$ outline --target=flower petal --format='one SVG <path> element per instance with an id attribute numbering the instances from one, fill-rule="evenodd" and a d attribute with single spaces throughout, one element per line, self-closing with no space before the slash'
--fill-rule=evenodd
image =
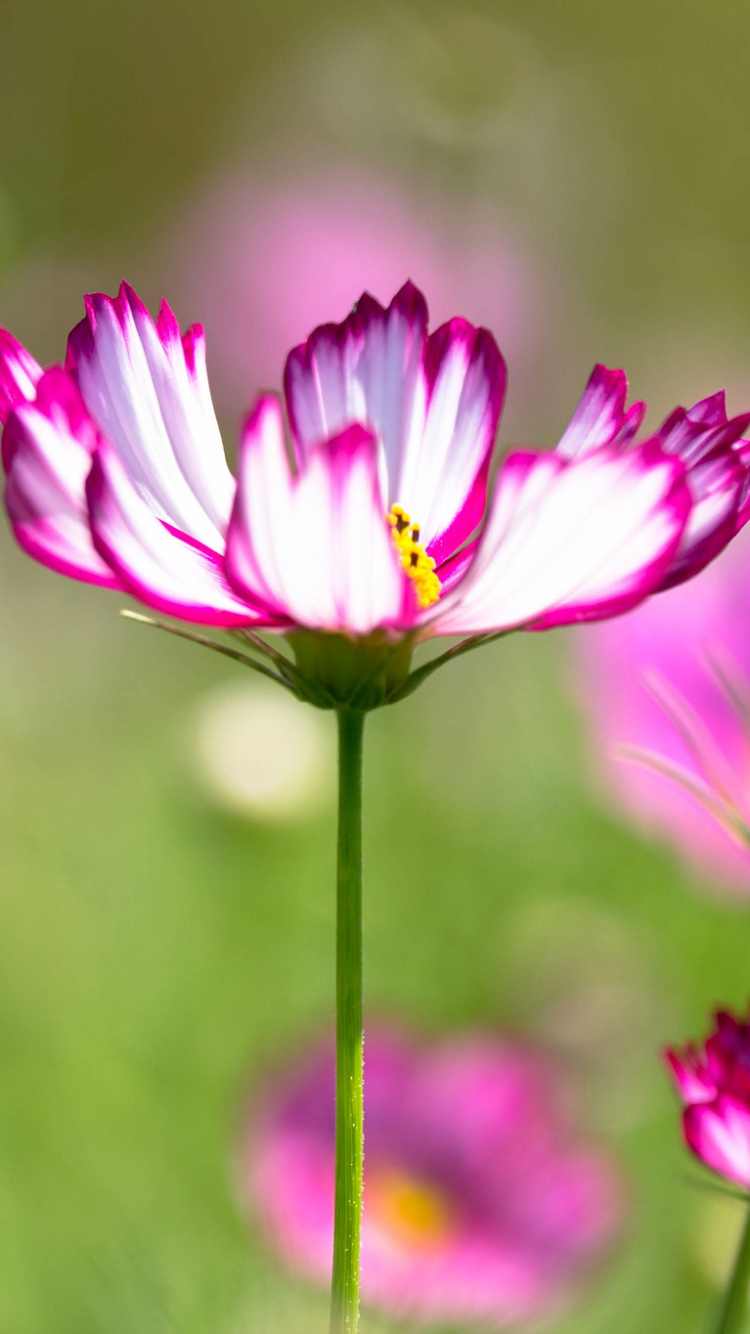
<path id="1" fill-rule="evenodd" d="M 301 464 L 315 445 L 354 421 L 367 424 L 381 435 L 389 480 L 399 472 L 404 443 L 416 415 L 420 426 L 424 411 L 422 373 L 428 316 L 425 299 L 412 283 L 406 283 L 386 310 L 366 292 L 343 323 L 319 326 L 304 343 L 292 350 L 287 359 L 284 377 L 286 404 L 298 459 Z"/>
<path id="2" fill-rule="evenodd" d="M 440 602 L 430 618 L 441 633 L 482 633 L 531 625 L 534 629 L 614 615 L 635 605 L 657 588 L 676 550 L 690 510 L 690 498 L 680 461 L 666 457 L 653 442 L 623 452 L 617 446 L 605 447 L 569 461 L 551 454 L 518 453 L 509 457 L 499 475 L 488 520 L 469 571 L 454 592 Z"/>
<path id="3" fill-rule="evenodd" d="M 750 422 L 750 413 L 742 414 L 730 419 L 726 416 L 725 397 L 722 391 L 698 403 L 689 409 L 677 407 L 664 422 L 655 437 L 666 452 L 679 455 L 688 467 L 692 467 L 712 453 L 722 450 L 726 452 L 739 441 Z"/>
<path id="4" fill-rule="evenodd" d="M 580 457 L 606 444 L 627 442 L 636 432 L 645 414 L 646 404 L 638 401 L 625 411 L 628 386 L 626 375 L 623 370 L 611 370 L 601 364 L 596 364 L 581 399 L 565 432 L 556 448 L 555 452 L 564 458 Z"/>
<path id="5" fill-rule="evenodd" d="M 75 372 L 86 405 L 103 434 L 113 443 L 130 478 L 155 514 L 209 547 L 221 552 L 234 491 L 211 401 L 205 369 L 205 343 L 202 329 L 196 325 L 181 338 L 178 325 L 166 302 L 162 306 L 156 324 L 131 288 L 124 284 L 115 300 L 99 293 L 86 298 L 86 318 L 69 334 L 68 367 Z"/>
<path id="6" fill-rule="evenodd" d="M 487 478 L 506 387 L 506 367 L 492 334 L 456 318 L 433 333 L 426 342 L 425 369 L 427 388 L 427 411 L 422 433 L 410 435 L 399 481 L 399 495 L 393 498 L 420 522 L 423 544 L 438 563 L 449 557 L 473 533 L 484 514 Z"/>
<path id="7" fill-rule="evenodd" d="M 682 535 L 679 546 L 661 586 L 666 590 L 694 576 L 721 552 L 738 530 L 738 513 L 746 480 L 746 471 L 737 455 L 720 446 L 687 469 L 686 478 L 693 502 L 689 518 Z"/>
<path id="8" fill-rule="evenodd" d="M 124 588 L 149 606 L 183 619 L 201 624 L 228 627 L 256 624 L 269 624 L 273 619 L 241 600 L 228 585 L 223 572 L 221 556 L 162 522 L 139 495 L 113 445 L 105 440 L 100 445 L 95 456 L 86 488 L 93 539 L 98 552 L 117 573 Z"/>
<path id="9" fill-rule="evenodd" d="M 484 509 L 488 468 L 505 391 L 505 365 L 491 333 L 455 319 L 427 337 L 427 308 L 422 294 L 408 282 L 385 309 L 366 293 L 343 324 L 322 326 L 289 355 L 285 372 L 285 395 L 298 458 L 302 461 L 315 445 L 355 420 L 372 428 L 382 441 L 387 508 L 398 502 L 420 526 L 423 543 L 438 562 L 450 556 L 477 526 Z"/>
<path id="10" fill-rule="evenodd" d="M 377 470 L 377 445 L 372 432 L 356 424 L 311 451 L 299 477 L 293 476 L 285 447 L 280 403 L 270 395 L 260 399 L 247 422 L 243 438 L 239 488 L 228 534 L 226 565 L 229 578 L 238 591 L 266 605 L 271 611 L 305 626 L 365 634 L 380 625 L 402 625 L 412 619 L 415 600 L 411 583 L 400 567 L 385 518 L 385 506 Z"/>
<path id="11" fill-rule="evenodd" d="M 34 398 L 37 384 L 42 374 L 42 368 L 25 348 L 5 329 L 0 328 L 0 422 L 5 423 L 12 409 L 19 404 Z"/>
<path id="12" fill-rule="evenodd" d="M 99 437 L 71 378 L 61 367 L 53 367 L 39 380 L 35 402 L 21 404 L 11 412 L 3 435 L 3 453 L 8 476 L 5 496 L 6 506 L 17 541 L 29 554 L 52 569 L 69 576 L 108 587 L 120 587 L 117 577 L 92 546 L 84 488 Z"/>
<path id="13" fill-rule="evenodd" d="M 686 1108 L 683 1117 L 685 1138 L 693 1153 L 705 1164 L 724 1178 L 746 1187 L 750 1187 L 750 1109 L 728 1095 L 720 1095 L 714 1102 L 691 1105 Z"/>
<path id="14" fill-rule="evenodd" d="M 663 1056 L 685 1104 L 700 1103 L 713 1101 L 717 1093 L 716 1085 L 709 1071 L 699 1058 L 697 1051 L 689 1045 L 685 1050 L 667 1049 Z"/>
<path id="15" fill-rule="evenodd" d="M 463 577 L 468 570 L 476 554 L 479 539 L 475 539 L 438 567 L 435 572 L 441 585 L 441 596 L 445 596 Z"/>

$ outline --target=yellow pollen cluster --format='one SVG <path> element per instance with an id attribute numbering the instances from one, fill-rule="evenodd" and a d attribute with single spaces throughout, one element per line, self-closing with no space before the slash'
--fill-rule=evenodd
<path id="1" fill-rule="evenodd" d="M 400 505 L 394 505 L 386 516 L 391 529 L 393 542 L 400 557 L 403 568 L 414 583 L 420 606 L 426 609 L 440 598 L 441 584 L 435 572 L 435 560 L 427 555 L 424 548 L 419 542 L 420 530 L 418 525 L 412 524 L 409 516 Z"/>

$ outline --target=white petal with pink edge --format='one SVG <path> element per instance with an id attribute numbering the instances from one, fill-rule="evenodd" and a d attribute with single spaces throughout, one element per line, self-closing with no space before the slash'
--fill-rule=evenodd
<path id="1" fill-rule="evenodd" d="M 377 444 L 371 432 L 358 424 L 311 450 L 298 478 L 293 475 L 285 447 L 281 409 L 275 397 L 261 398 L 247 422 L 243 439 L 238 491 L 227 540 L 226 569 L 232 584 L 242 593 L 268 606 L 273 612 L 306 627 L 366 634 L 380 625 L 401 626 L 411 621 L 415 604 L 411 584 L 399 566 L 388 527 L 377 465 Z"/>
<path id="2" fill-rule="evenodd" d="M 611 370 L 601 364 L 596 364 L 583 395 L 555 451 L 559 455 L 565 458 L 579 457 L 610 443 L 623 444 L 630 440 L 642 422 L 646 409 L 646 403 L 636 402 L 629 409 L 625 409 L 628 387 L 627 378 L 623 370 Z"/>
<path id="3" fill-rule="evenodd" d="M 222 627 L 269 623 L 273 620 L 237 596 L 227 583 L 220 558 L 216 553 L 169 528 L 154 514 L 137 492 L 114 446 L 104 440 L 96 453 L 87 484 L 87 494 L 92 535 L 97 550 L 118 575 L 124 588 L 149 606 L 188 621 Z"/>
<path id="4" fill-rule="evenodd" d="M 484 512 L 487 476 L 506 386 L 505 364 L 490 333 L 456 318 L 429 336 L 425 357 L 427 388 L 426 416 L 421 430 L 410 434 L 393 496 L 420 524 L 422 542 L 438 563 L 452 554 L 475 530 Z"/>
<path id="5" fill-rule="evenodd" d="M 744 471 L 736 454 L 718 449 L 713 451 L 712 455 L 688 468 L 685 478 L 692 497 L 692 508 L 677 551 L 664 579 L 664 588 L 670 588 L 695 575 L 722 551 L 738 528 L 738 515 L 745 478 Z"/>
<path id="6" fill-rule="evenodd" d="M 366 293 L 343 324 L 323 326 L 289 356 L 285 373 L 285 394 L 298 457 L 302 460 L 316 444 L 356 420 L 376 431 L 382 445 L 383 488 L 388 508 L 399 503 L 421 527 L 422 540 L 438 562 L 449 557 L 477 526 L 483 512 L 488 467 L 505 392 L 505 365 L 492 335 L 457 318 L 427 337 L 427 308 L 422 294 L 408 282 L 386 309 Z"/>
<path id="7" fill-rule="evenodd" d="M 170 308 L 163 302 L 156 324 L 134 292 L 124 283 L 116 299 L 97 294 L 86 298 L 87 316 L 69 335 L 68 364 L 76 376 L 86 405 L 103 434 L 113 443 L 130 478 L 155 514 L 209 547 L 221 551 L 234 491 L 208 389 L 203 332 L 196 326 L 182 337 Z"/>
<path id="8" fill-rule="evenodd" d="M 692 1105 L 685 1110 L 683 1120 L 686 1140 L 693 1151 L 705 1164 L 722 1176 L 740 1185 L 750 1187 L 750 1109 L 729 1096 L 721 1095 L 713 1102 Z"/>
<path id="9" fill-rule="evenodd" d="M 13 530 L 20 545 L 37 560 L 60 573 L 103 586 L 120 587 L 117 577 L 92 545 L 85 495 L 85 485 L 99 437 L 83 405 L 76 385 L 62 368 L 54 367 L 41 377 L 34 403 L 23 403 L 10 414 L 3 436 L 3 453 L 7 474 L 5 502 Z"/>
<path id="10" fill-rule="evenodd" d="M 42 374 L 42 368 L 28 351 L 7 330 L 0 328 L 0 422 L 5 423 L 11 410 L 19 404 L 34 398 L 37 384 Z"/>
<path id="11" fill-rule="evenodd" d="M 625 452 L 613 445 L 568 461 L 554 454 L 517 453 L 509 457 L 499 475 L 487 522 L 475 558 L 461 584 L 427 617 L 442 634 L 483 633 L 527 626 L 538 628 L 613 615 L 634 606 L 657 587 L 676 549 L 690 511 L 690 498 L 680 461 L 666 456 L 652 443 Z"/>
<path id="12" fill-rule="evenodd" d="M 287 408 L 298 457 L 301 463 L 317 443 L 335 434 L 353 421 L 368 425 L 381 436 L 389 479 L 398 475 L 405 440 L 416 421 L 419 426 L 424 414 L 424 386 L 422 370 L 428 317 L 425 299 L 412 284 L 405 284 L 386 310 L 367 293 L 362 297 L 352 313 L 341 323 L 321 326 L 288 355 L 284 379 Z"/>

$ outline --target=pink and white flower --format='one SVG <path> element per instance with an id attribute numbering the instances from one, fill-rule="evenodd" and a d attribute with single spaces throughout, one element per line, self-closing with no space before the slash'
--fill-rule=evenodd
<path id="1" fill-rule="evenodd" d="M 685 1139 L 690 1149 L 707 1167 L 728 1180 L 750 1190 L 750 1024 L 747 1019 L 739 1019 L 728 1011 L 717 1011 L 714 1017 L 715 1027 L 702 1046 L 689 1043 L 685 1049 L 669 1049 L 664 1055 L 684 1105 L 683 1124 Z"/>
<path id="2" fill-rule="evenodd" d="M 237 482 L 227 466 L 208 388 L 203 331 L 195 325 L 184 336 L 165 302 L 156 321 L 126 284 L 116 298 L 88 296 L 85 317 L 69 336 L 66 365 L 45 372 L 6 334 L 0 344 L 0 407 L 7 418 L 3 438 L 7 509 L 18 541 L 36 559 L 67 575 L 127 591 L 151 607 L 203 625 L 339 632 L 354 637 L 479 636 L 521 628 L 535 629 L 615 615 L 701 569 L 748 518 L 748 446 L 739 438 L 748 416 L 728 421 L 718 398 L 671 417 L 653 438 L 632 443 L 645 406 L 626 407 L 625 374 L 598 366 L 556 451 L 510 453 L 500 469 L 488 500 L 488 478 L 507 376 L 492 334 L 456 318 L 429 335 L 424 297 L 408 282 L 386 309 L 366 294 L 343 323 L 319 328 L 288 356 L 283 386 L 293 451 L 287 450 L 282 403 L 272 395 L 261 396 L 245 423 Z"/>
<path id="3" fill-rule="evenodd" d="M 579 1287 L 585 1274 L 610 1246 L 623 1219 L 621 1181 L 609 1157 L 571 1131 L 569 1088 L 548 1056 L 517 1042 L 482 1034 L 464 1034 L 427 1047 L 402 1032 L 380 1030 L 367 1036 L 365 1111 L 366 1156 L 362 1240 L 362 1292 L 364 1301 L 392 1315 L 423 1324 L 476 1322 L 495 1328 L 551 1318 Z M 326 1042 L 267 1091 L 246 1132 L 241 1155 L 241 1191 L 288 1265 L 323 1283 L 330 1279 L 333 1229 L 334 1171 L 334 1050 Z"/>

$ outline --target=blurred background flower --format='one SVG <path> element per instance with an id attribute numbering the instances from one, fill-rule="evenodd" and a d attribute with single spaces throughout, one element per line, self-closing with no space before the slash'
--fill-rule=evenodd
<path id="1" fill-rule="evenodd" d="M 283 172 L 279 163 L 273 175 L 233 175 L 214 181 L 186 216 L 177 240 L 170 238 L 173 287 L 188 310 L 200 310 L 212 352 L 212 379 L 223 402 L 237 414 L 248 408 L 254 385 L 278 388 L 286 355 L 320 323 L 343 319 L 365 290 L 386 305 L 409 277 L 428 295 L 432 329 L 459 312 L 472 322 L 492 328 L 519 384 L 528 383 L 528 373 L 547 337 L 554 288 L 528 246 L 492 208 L 463 210 L 454 198 L 442 200 L 405 189 L 397 175 L 365 171 L 350 163 L 332 164 L 323 159 L 313 171 L 308 162 L 291 161 Z"/>
<path id="2" fill-rule="evenodd" d="M 747 820 L 750 789 L 750 734 L 742 697 L 750 688 L 750 539 L 743 533 L 731 553 L 707 569 L 697 581 L 651 600 L 624 622 L 586 628 L 579 653 L 581 697 L 591 721 L 596 752 L 595 763 L 614 799 L 648 832 L 664 834 L 700 870 L 704 881 L 744 889 L 750 884 L 750 851 L 741 833 L 742 820 Z"/>
<path id="3" fill-rule="evenodd" d="M 404 1031 L 380 1029 L 367 1035 L 365 1114 L 366 1155 L 362 1253 L 362 1300 L 399 1318 L 443 1326 L 468 1322 L 496 1328 L 546 1320 L 570 1299 L 583 1274 L 605 1252 L 623 1218 L 622 1188 L 612 1162 L 574 1130 L 569 1091 L 553 1061 L 528 1045 L 485 1034 L 468 1033 L 426 1045 Z M 330 1042 L 315 1050 L 306 1050 L 263 1099 L 247 1133 L 241 1159 L 242 1185 L 279 1251 L 289 1263 L 325 1283 L 329 1279 L 333 1228 L 334 1137 L 334 1055 Z"/>

